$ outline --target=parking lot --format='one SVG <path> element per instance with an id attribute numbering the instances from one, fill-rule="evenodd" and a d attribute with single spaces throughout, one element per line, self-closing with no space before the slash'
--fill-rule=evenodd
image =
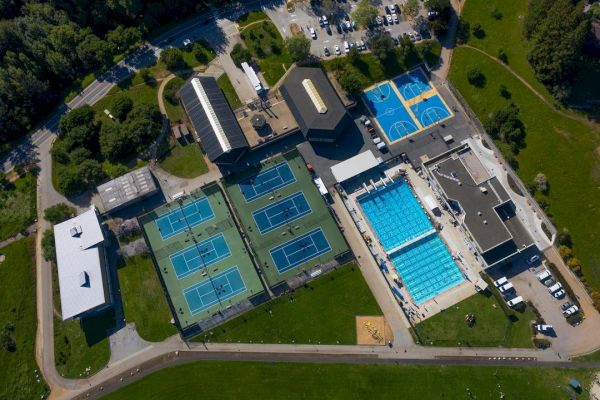
<path id="1" fill-rule="evenodd" d="M 284 37 L 291 36 L 290 25 L 297 24 L 301 31 L 310 38 L 310 28 L 314 29 L 316 37 L 311 40 L 311 53 L 319 57 L 328 58 L 337 57 L 334 50 L 336 45 L 340 47 L 340 53 L 344 55 L 344 42 L 351 44 L 359 42 L 367 43 L 369 36 L 373 31 L 363 28 L 349 29 L 344 26 L 345 16 L 351 14 L 357 3 L 350 0 L 346 2 L 336 2 L 335 11 L 331 13 L 318 6 L 311 6 L 307 3 L 296 3 L 294 12 L 288 13 L 284 6 L 276 8 L 265 10 L 278 28 Z M 405 18 L 403 14 L 396 13 L 398 19 L 398 23 L 388 23 L 385 17 L 386 13 L 385 6 L 391 10 L 392 4 L 402 4 L 385 1 L 378 6 L 379 14 L 386 21 L 377 29 L 382 29 L 390 33 L 393 38 L 397 38 L 405 33 L 409 33 L 414 31 L 411 25 Z M 327 24 L 320 24 L 319 19 L 322 15 L 327 15 Z M 330 51 L 330 56 L 325 55 L 325 47 Z M 350 16 L 350 25 L 352 25 Z"/>

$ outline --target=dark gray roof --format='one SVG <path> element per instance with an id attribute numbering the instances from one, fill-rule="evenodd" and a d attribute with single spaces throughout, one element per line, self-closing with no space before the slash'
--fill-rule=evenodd
<path id="1" fill-rule="evenodd" d="M 334 89 L 322 69 L 318 68 L 297 67 L 292 70 L 285 79 L 280 88 L 280 91 L 287 103 L 303 134 L 308 135 L 310 130 L 321 131 L 330 131 L 337 134 L 349 120 L 346 109 L 341 102 Z M 322 114 L 318 112 L 302 83 L 303 79 L 310 79 L 313 83 L 327 108 L 327 112 Z"/>
<path id="2" fill-rule="evenodd" d="M 179 91 L 181 101 L 199 137 L 201 144 L 209 159 L 216 163 L 234 163 L 249 146 L 247 141 L 223 93 L 213 77 L 193 77 Z M 230 149 L 224 148 L 212 126 L 208 116 L 192 84 L 193 80 L 197 80 L 205 91 L 219 123 L 222 127 Z"/>
<path id="3" fill-rule="evenodd" d="M 103 212 L 113 211 L 127 206 L 141 199 L 157 192 L 158 188 L 148 167 L 142 167 L 96 187 L 103 206 Z"/>

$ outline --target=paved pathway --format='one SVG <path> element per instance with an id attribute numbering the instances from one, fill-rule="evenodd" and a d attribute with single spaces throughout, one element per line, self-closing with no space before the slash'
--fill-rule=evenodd
<path id="1" fill-rule="evenodd" d="M 24 233 L 19 233 L 9 238 L 2 241 L 0 241 L 0 249 L 31 234 L 36 232 L 37 228 L 37 223 L 34 223 L 25 229 L 26 235 L 22 234 Z"/>

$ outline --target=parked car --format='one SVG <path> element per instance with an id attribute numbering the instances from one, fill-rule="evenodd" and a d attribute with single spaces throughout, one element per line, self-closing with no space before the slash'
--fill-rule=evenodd
<path id="1" fill-rule="evenodd" d="M 401 10 L 398 4 L 394 4 L 393 7 L 395 8 L 395 12 L 400 15 L 401 14 Z"/>
<path id="2" fill-rule="evenodd" d="M 318 21 L 320 26 L 322 27 L 324 26 L 324 22 L 322 17 L 318 17 Z"/>
<path id="3" fill-rule="evenodd" d="M 566 293 L 564 289 L 561 289 L 557 291 L 552 295 L 557 299 L 563 299 Z"/>
<path id="4" fill-rule="evenodd" d="M 326 31 L 328 35 L 332 35 L 332 31 L 330 25 L 326 25 L 325 28 Z"/>
<path id="5" fill-rule="evenodd" d="M 350 48 L 349 43 L 346 41 L 344 41 L 343 44 L 344 48 L 344 52 L 347 53 L 349 52 Z"/>
<path id="6" fill-rule="evenodd" d="M 183 46 L 186 47 L 190 46 L 192 43 L 192 41 L 188 38 L 187 38 L 183 40 Z"/>
<path id="7" fill-rule="evenodd" d="M 335 45 L 334 50 L 335 54 L 339 56 L 340 54 L 341 56 L 341 51 L 339 45 Z"/>
<path id="8" fill-rule="evenodd" d="M 390 7 L 386 5 L 384 8 L 386 14 L 388 15 L 392 14 L 391 13 Z"/>
<path id="9" fill-rule="evenodd" d="M 542 283 L 547 287 L 550 287 L 554 285 L 555 283 L 556 285 L 556 281 L 553 279 L 551 278 L 546 280 Z"/>
<path id="10" fill-rule="evenodd" d="M 309 31 L 310 33 L 310 35 L 313 40 L 317 38 L 316 32 L 314 28 L 310 27 Z"/>
<path id="11" fill-rule="evenodd" d="M 518 296 L 514 298 L 508 301 L 507 300 L 507 305 L 512 308 L 522 303 L 523 303 L 524 299 L 520 296 Z"/>
<path id="12" fill-rule="evenodd" d="M 393 20 L 391 14 L 386 14 L 386 18 L 389 25 L 392 25 L 393 24 Z"/>
<path id="13" fill-rule="evenodd" d="M 575 305 L 572 306 L 563 311 L 563 315 L 566 317 L 570 316 L 574 314 L 579 311 L 579 308 Z"/>
<path id="14" fill-rule="evenodd" d="M 383 23 L 383 18 L 381 16 L 377 16 L 375 20 L 376 24 L 381 26 Z"/>
<path id="15" fill-rule="evenodd" d="M 558 282 L 553 285 L 549 287 L 548 286 L 548 290 L 552 295 L 555 291 L 556 292 L 561 289 L 562 289 L 562 284 L 559 282 Z"/>
<path id="16" fill-rule="evenodd" d="M 328 48 L 326 47 L 324 47 L 324 55 L 326 56 L 330 56 L 330 52 Z"/>
<path id="17" fill-rule="evenodd" d="M 571 301 L 568 301 L 564 303 L 561 306 L 561 310 L 564 311 L 574 305 Z"/>
<path id="18" fill-rule="evenodd" d="M 552 278 L 552 276 L 550 272 L 546 269 L 545 269 L 540 272 L 536 274 L 537 279 L 541 282 L 543 282 L 547 279 Z"/>
<path id="19" fill-rule="evenodd" d="M 493 282 L 494 286 L 497 288 L 506 284 L 507 282 L 508 284 L 508 279 L 506 277 L 502 277 L 497 280 Z"/>
<path id="20" fill-rule="evenodd" d="M 553 327 L 552 325 L 542 324 L 538 324 L 534 326 L 537 331 L 541 333 L 549 333 L 553 331 Z"/>
<path id="21" fill-rule="evenodd" d="M 399 23 L 399 19 L 397 14 L 395 13 L 392 14 L 392 18 L 394 22 L 394 23 L 398 24 Z"/>
<path id="22" fill-rule="evenodd" d="M 323 15 L 322 17 L 322 21 L 324 25 L 328 25 L 329 23 L 328 18 L 327 20 L 327 16 Z"/>
<path id="23" fill-rule="evenodd" d="M 415 42 L 416 40 L 415 36 L 413 32 L 409 32 L 408 35 L 411 42 Z"/>
<path id="24" fill-rule="evenodd" d="M 422 40 L 422 37 L 420 33 L 416 32 L 414 32 L 415 40 L 415 41 L 419 41 Z"/>
<path id="25" fill-rule="evenodd" d="M 531 257 L 525 262 L 530 266 L 538 262 L 540 259 L 539 255 L 535 255 Z"/>
<path id="26" fill-rule="evenodd" d="M 513 284 L 510 282 L 509 282 L 504 285 L 499 287 L 499 291 L 504 294 L 511 292 L 512 292 L 515 290 Z"/>
<path id="27" fill-rule="evenodd" d="M 432 20 L 436 19 L 439 15 L 439 12 L 437 11 L 429 11 L 427 14 L 428 20 L 432 21 Z"/>

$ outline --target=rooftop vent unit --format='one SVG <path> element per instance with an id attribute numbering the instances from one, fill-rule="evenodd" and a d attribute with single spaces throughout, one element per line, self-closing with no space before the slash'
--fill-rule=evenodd
<path id="1" fill-rule="evenodd" d="M 82 287 L 90 287 L 90 281 L 88 273 L 85 271 L 81 271 L 78 277 L 79 281 L 79 286 Z"/>
<path id="2" fill-rule="evenodd" d="M 302 81 L 303 86 L 310 98 L 313 104 L 317 110 L 320 114 L 325 114 L 327 111 L 327 107 L 324 102 L 316 88 L 311 80 L 307 78 Z"/>
<path id="3" fill-rule="evenodd" d="M 71 237 L 77 237 L 81 235 L 82 231 L 82 227 L 79 225 L 77 226 L 75 226 L 70 229 L 70 233 Z"/>
<path id="4" fill-rule="evenodd" d="M 488 191 L 486 187 L 484 186 L 480 186 L 480 191 L 485 194 L 487 194 Z"/>

